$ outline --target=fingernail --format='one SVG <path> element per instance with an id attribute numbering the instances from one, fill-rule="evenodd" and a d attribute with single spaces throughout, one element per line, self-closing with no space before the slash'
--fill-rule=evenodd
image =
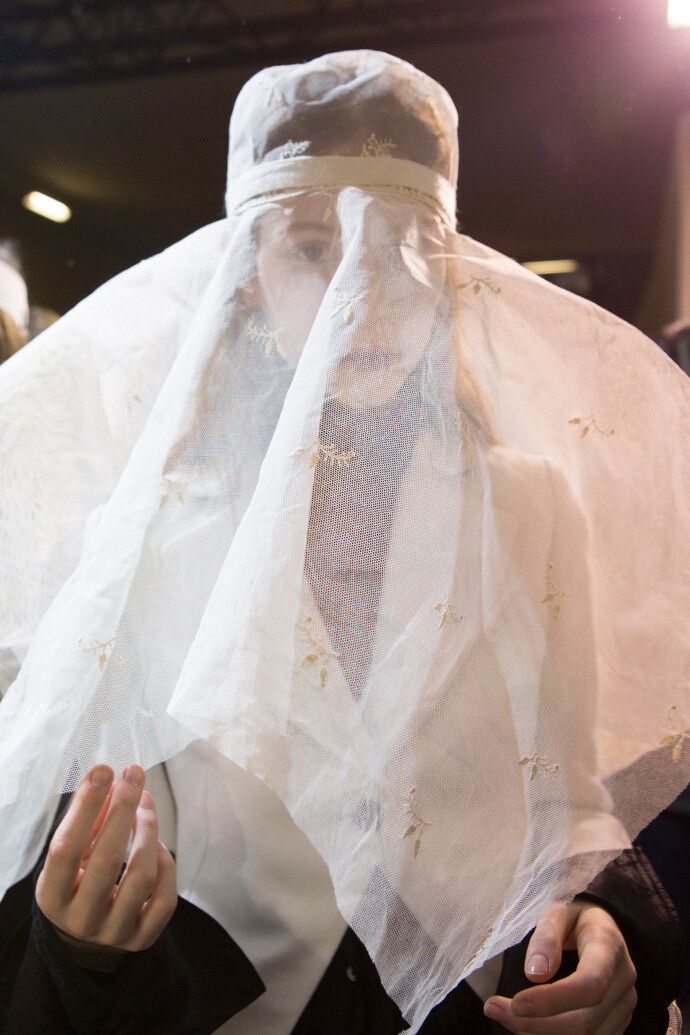
<path id="1" fill-rule="evenodd" d="M 138 787 L 142 782 L 142 770 L 137 766 L 133 765 L 127 767 L 123 770 L 122 777 L 123 781 L 131 786 Z"/>
<path id="2" fill-rule="evenodd" d="M 97 788 L 100 789 L 107 787 L 110 783 L 112 775 L 112 772 L 108 766 L 102 765 L 96 767 L 91 774 L 90 780 L 92 785 Z"/>
<path id="3" fill-rule="evenodd" d="M 549 960 L 543 955 L 539 954 L 535 954 L 531 956 L 526 972 L 528 976 L 543 976 L 547 974 L 549 970 Z"/>
<path id="4" fill-rule="evenodd" d="M 145 791 L 144 790 L 139 805 L 139 809 L 152 810 L 155 808 L 153 800 L 150 794 Z"/>
<path id="5" fill-rule="evenodd" d="M 501 1006 L 494 1002 L 487 1001 L 484 1006 L 484 1014 L 490 1018 L 499 1019 L 503 1016 L 503 1011 Z"/>

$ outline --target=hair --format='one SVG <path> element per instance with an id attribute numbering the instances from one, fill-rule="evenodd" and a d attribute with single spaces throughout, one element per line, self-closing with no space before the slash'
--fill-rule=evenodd
<path id="1" fill-rule="evenodd" d="M 686 373 L 690 375 L 690 320 L 679 320 L 663 327 L 659 344 L 670 358 Z"/>
<path id="2" fill-rule="evenodd" d="M 0 308 L 0 363 L 4 362 L 23 347 L 27 341 L 26 335 L 11 316 Z M 0 241 L 0 261 L 4 262 L 22 276 L 23 274 L 19 246 L 16 241 L 5 239 Z"/>
<path id="3" fill-rule="evenodd" d="M 23 271 L 21 257 L 21 251 L 18 242 L 8 239 L 0 239 L 0 261 L 4 261 L 23 276 Z"/>
<path id="4" fill-rule="evenodd" d="M 27 339 L 25 335 L 17 325 L 15 321 L 4 310 L 0 309 L 0 363 L 2 363 L 21 349 L 26 343 Z"/>
<path id="5" fill-rule="evenodd" d="M 454 333 L 454 345 L 456 365 L 454 390 L 455 398 L 461 413 L 463 432 L 466 438 L 486 448 L 497 446 L 499 442 L 489 412 L 486 396 L 473 372 L 467 363 L 461 326 L 456 321 Z"/>

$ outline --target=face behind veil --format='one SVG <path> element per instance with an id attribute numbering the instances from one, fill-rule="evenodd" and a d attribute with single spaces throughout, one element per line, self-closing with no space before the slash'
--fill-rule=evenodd
<path id="1" fill-rule="evenodd" d="M 639 332 L 587 302 L 566 294 L 454 230 L 458 116 L 445 90 L 411 66 L 387 55 L 360 50 L 264 71 L 244 86 L 232 115 L 227 218 L 113 280 L 43 335 L 2 371 L 2 615 L 0 654 L 9 687 L 0 706 L 0 763 L 8 845 L 6 884 L 27 872 L 40 848 L 56 799 L 97 762 L 153 766 L 199 738 L 267 783 L 328 865 L 340 912 L 368 948 L 385 986 L 415 1030 L 457 980 L 524 936 L 550 902 L 576 894 L 690 779 L 688 629 L 687 379 Z"/>

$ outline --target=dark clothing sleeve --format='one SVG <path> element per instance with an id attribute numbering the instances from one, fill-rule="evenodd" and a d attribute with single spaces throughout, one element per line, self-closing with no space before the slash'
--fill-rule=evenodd
<path id="1" fill-rule="evenodd" d="M 685 954 L 685 938 L 671 902 L 642 851 L 635 848 L 626 851 L 606 867 L 590 885 L 583 896 L 606 909 L 616 921 L 624 937 L 637 972 L 638 1005 L 626 1035 L 665 1035 L 668 1024 L 667 1006 L 674 998 L 681 983 Z M 350 929 L 346 934 L 333 960 L 294 1030 L 293 1035 L 315 1035 L 320 1032 L 354 1035 L 398 1035 L 406 1028 L 402 1016 L 381 985 L 375 968 L 362 944 Z M 505 1027 L 484 1017 L 482 1002 L 463 981 L 431 1013 L 420 1030 L 420 1035 L 497 1035 L 506 1031 Z M 523 941 L 505 952 L 497 994 L 511 997 L 531 985 L 524 973 L 524 962 L 531 933 Z M 577 967 L 577 953 L 566 951 L 557 979 L 564 977 Z"/>
<path id="2" fill-rule="evenodd" d="M 140 1035 L 207 1035 L 263 993 L 263 982 L 240 949 L 219 925 L 205 913 L 180 897 L 174 916 L 152 949 L 126 955 L 111 973 L 102 973 L 77 966 L 68 948 L 35 904 L 32 876 L 11 890 L 0 914 L 0 930 L 5 949 L 0 956 L 0 1006 L 4 1035 Z"/>
<path id="3" fill-rule="evenodd" d="M 126 957 L 111 975 L 79 969 L 59 937 L 37 910 L 31 919 L 32 881 L 28 877 L 28 906 L 17 901 L 17 884 L 1 907 L 0 926 L 6 945 L 0 959 L 0 996 L 7 1035 L 121 1033 L 128 1035 L 206 1035 L 255 999 L 263 989 L 260 979 L 234 942 L 211 918 L 182 899 L 167 929 L 152 949 Z M 685 949 L 682 931 L 670 901 L 641 850 L 632 848 L 613 861 L 591 884 L 584 896 L 609 910 L 620 927 L 637 970 L 638 1007 L 627 1035 L 666 1035 L 668 1003 L 674 998 L 681 979 Z M 382 987 L 375 968 L 361 942 L 349 929 L 295 1028 L 293 1035 L 396 1035 L 405 1030 L 404 1018 Z M 459 984 L 429 1016 L 419 1035 L 498 1035 L 506 1029 L 484 1017 L 482 1003 L 465 982 Z M 523 972 L 528 938 L 505 952 L 498 993 L 509 997 L 530 985 Z M 559 977 L 563 977 L 577 966 L 576 953 L 566 953 Z"/>
<path id="4" fill-rule="evenodd" d="M 670 899 L 642 850 L 637 846 L 624 852 L 610 863 L 592 882 L 580 898 L 585 898 L 606 909 L 613 917 L 622 933 L 637 973 L 636 988 L 639 1001 L 632 1020 L 626 1035 L 665 1035 L 668 1025 L 668 1005 L 676 996 L 682 982 L 687 947 L 684 933 Z M 510 997 L 529 985 L 524 975 L 524 961 L 529 937 L 506 953 L 498 993 Z M 577 965 L 577 953 L 565 953 L 563 965 L 557 977 L 571 973 Z"/>
<path id="5" fill-rule="evenodd" d="M 628 1030 L 629 1035 L 653 1035 L 657 1032 L 666 1032 L 668 1025 L 668 1004 L 677 996 L 683 980 L 687 950 L 686 935 L 670 898 L 641 848 L 634 847 L 615 859 L 589 886 L 584 896 L 610 912 L 622 933 L 637 972 L 636 987 L 639 1001 L 632 1024 Z"/>

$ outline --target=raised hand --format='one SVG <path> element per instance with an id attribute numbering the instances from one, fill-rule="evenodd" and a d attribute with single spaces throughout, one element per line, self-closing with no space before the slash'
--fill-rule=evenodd
<path id="1" fill-rule="evenodd" d="M 153 798 L 144 790 L 145 772 L 137 765 L 127 766 L 114 783 L 111 768 L 101 765 L 91 769 L 76 791 L 67 812 L 52 838 L 45 863 L 36 886 L 36 898 L 39 908 L 73 950 L 77 962 L 100 969 L 111 969 L 113 958 L 123 951 L 138 951 L 150 947 L 158 938 L 175 910 L 177 900 L 175 864 L 168 850 L 158 838 L 158 824 Z M 118 880 L 132 835 L 130 854 L 122 877 Z M 99 954 L 107 965 L 98 965 Z"/>

